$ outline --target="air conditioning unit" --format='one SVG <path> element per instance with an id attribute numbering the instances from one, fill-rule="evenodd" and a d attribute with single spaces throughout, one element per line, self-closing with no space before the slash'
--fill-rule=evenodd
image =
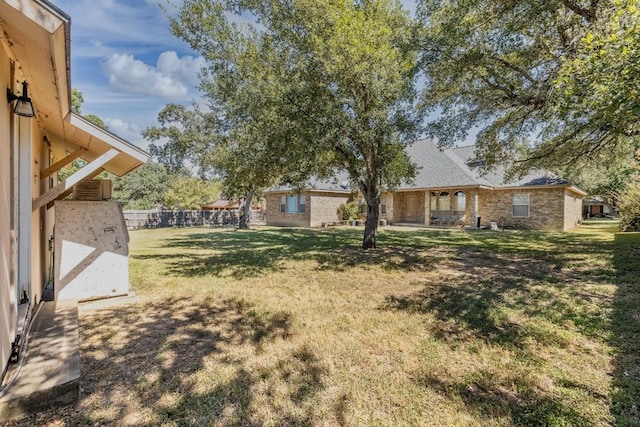
<path id="1" fill-rule="evenodd" d="M 102 201 L 111 199 L 112 181 L 108 180 L 93 179 L 83 181 L 75 185 L 73 191 L 73 196 L 74 200 L 87 201 Z"/>

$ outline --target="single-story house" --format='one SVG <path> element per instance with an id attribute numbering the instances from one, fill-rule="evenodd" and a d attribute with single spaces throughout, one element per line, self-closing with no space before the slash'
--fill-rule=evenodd
<path id="1" fill-rule="evenodd" d="M 588 199 L 585 199 L 583 203 L 583 217 L 588 219 L 589 218 L 613 218 L 618 216 L 616 210 L 607 198 L 602 196 L 595 196 Z"/>
<path id="2" fill-rule="evenodd" d="M 25 351 L 25 339 L 33 319 L 40 313 L 39 324 L 50 312 L 52 323 L 44 322 L 48 332 L 56 329 L 72 331 L 77 322 L 77 300 L 102 293 L 109 294 L 117 281 L 128 289 L 127 236 L 119 204 L 109 201 L 61 201 L 72 193 L 75 185 L 86 182 L 105 170 L 121 176 L 143 164 L 149 158 L 146 153 L 126 141 L 71 112 L 70 47 L 70 17 L 47 0 L 7 0 L 0 3 L 0 80 L 6 89 L 7 99 L 0 106 L 0 376 L 5 377 L 0 390 L 0 418 L 15 416 L 28 407 L 11 397 L 11 389 L 20 389 L 21 384 L 46 385 L 45 376 L 56 372 L 40 372 L 34 369 L 10 370 L 19 373 L 17 381 L 6 381 L 9 366 L 21 359 Z M 78 157 L 86 160 L 87 164 L 65 180 L 58 182 L 58 171 Z M 77 383 L 72 383 L 53 400 L 60 403 L 78 396 Z M 40 343 L 45 351 L 55 351 L 54 339 L 47 337 Z M 57 353 L 49 359 L 42 355 L 42 361 L 62 362 L 67 353 Z M 65 318 L 65 324 L 55 325 L 58 318 Z M 28 346 L 37 346 L 39 341 L 33 338 Z M 52 309 L 39 310 L 44 304 Z M 21 382 L 24 376 L 32 379 Z"/>
<path id="3" fill-rule="evenodd" d="M 570 183 L 549 173 L 538 171 L 511 182 L 504 182 L 505 171 L 502 167 L 484 175 L 480 173 L 481 163 L 475 160 L 473 145 L 441 150 L 432 140 L 419 140 L 406 150 L 418 169 L 414 182 L 383 193 L 380 208 L 380 218 L 392 224 L 415 224 L 427 226 L 466 226 L 498 227 L 563 231 L 580 225 L 582 217 L 582 201 L 586 193 Z M 348 186 L 348 181 L 344 177 L 327 182 L 313 182 L 306 188 L 295 192 L 288 188 L 275 188 L 266 193 L 267 207 L 267 225 L 286 226 L 316 227 L 339 220 L 337 210 L 340 205 L 353 199 L 356 192 Z"/>

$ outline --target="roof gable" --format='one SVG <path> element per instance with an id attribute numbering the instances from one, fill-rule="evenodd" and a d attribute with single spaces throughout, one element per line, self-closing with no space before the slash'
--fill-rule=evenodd
<path id="1" fill-rule="evenodd" d="M 400 186 L 399 189 L 423 188 L 436 188 L 458 186 L 468 186 L 489 185 L 489 183 L 475 175 L 464 163 L 460 158 L 452 154 L 451 150 L 442 150 L 431 140 L 423 139 L 415 142 L 407 147 L 407 152 L 412 162 L 416 164 L 417 168 L 417 173 L 414 182 Z"/>
<path id="2" fill-rule="evenodd" d="M 476 159 L 475 152 L 475 146 L 470 146 L 458 147 L 447 150 L 451 156 L 457 157 L 471 173 L 475 175 L 479 180 L 483 180 L 488 185 L 495 188 L 508 187 L 545 186 L 555 185 L 556 186 L 571 186 L 569 182 L 548 171 L 540 170 L 532 170 L 522 177 L 515 178 L 510 181 L 505 181 L 506 171 L 506 167 L 502 165 L 497 165 L 485 173 L 480 172 L 483 162 Z"/>

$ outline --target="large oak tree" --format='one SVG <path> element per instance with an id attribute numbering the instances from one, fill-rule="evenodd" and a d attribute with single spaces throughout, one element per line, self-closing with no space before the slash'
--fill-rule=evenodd
<path id="1" fill-rule="evenodd" d="M 186 0 L 171 24 L 174 34 L 187 42 L 207 60 L 209 65 L 203 74 L 202 88 L 207 94 L 210 108 L 222 123 L 221 132 L 236 161 L 233 170 L 247 172 L 261 167 L 277 182 L 301 187 L 310 177 L 327 178 L 339 171 L 346 171 L 367 202 L 367 217 L 363 242 L 363 248 L 375 248 L 381 191 L 413 177 L 415 171 L 405 152 L 406 142 L 412 139 L 419 120 L 413 107 L 417 55 L 413 44 L 416 27 L 406 12 L 393 0 Z M 247 23 L 246 16 L 255 24 Z"/>
<path id="2" fill-rule="evenodd" d="M 429 133 L 445 143 L 467 137 L 469 131 L 478 127 L 478 154 L 490 165 L 506 161 L 522 172 L 534 166 L 560 170 L 586 163 L 605 165 L 609 162 L 617 162 L 621 156 L 631 159 L 640 129 L 638 123 L 639 41 L 637 1 L 628 0 L 550 0 L 546 1 L 478 0 L 423 0 L 418 8 L 424 27 L 422 66 L 428 77 L 423 95 L 424 106 L 431 111 L 441 110 L 442 114 L 429 125 Z"/>

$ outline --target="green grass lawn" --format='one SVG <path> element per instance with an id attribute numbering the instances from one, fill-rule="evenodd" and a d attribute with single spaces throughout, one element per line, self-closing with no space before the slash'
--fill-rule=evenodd
<path id="1" fill-rule="evenodd" d="M 320 230 L 261 228 L 246 231 L 201 228 L 132 231 L 131 236 L 131 282 L 143 303 L 81 314 L 82 394 L 78 407 L 54 411 L 28 421 L 53 425 L 390 426 L 535 426 L 640 425 L 640 234 L 615 234 L 606 223 L 596 223 L 571 233 L 454 231 L 384 228 L 379 235 L 379 250 L 360 251 L 362 229 L 342 228 Z"/>

